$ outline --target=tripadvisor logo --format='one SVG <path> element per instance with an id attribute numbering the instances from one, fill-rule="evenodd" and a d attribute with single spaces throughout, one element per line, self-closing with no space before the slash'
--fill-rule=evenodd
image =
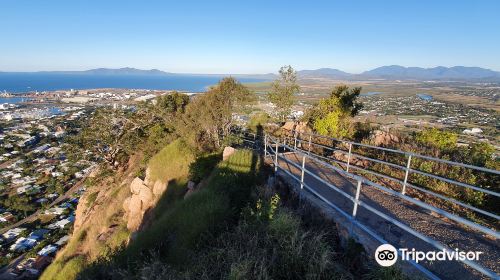
<path id="1" fill-rule="evenodd" d="M 480 255 L 484 252 L 476 251 L 471 251 L 467 252 L 463 251 L 459 251 L 459 249 L 449 250 L 443 249 L 439 251 L 430 251 L 426 252 L 420 251 L 416 251 L 414 248 L 410 250 L 406 248 L 400 248 L 399 250 L 401 258 L 404 261 L 412 260 L 418 263 L 425 260 L 430 261 L 462 261 L 466 260 L 473 261 L 478 261 Z M 378 264 L 385 267 L 391 266 L 395 264 L 398 258 L 398 249 L 389 244 L 382 244 L 375 250 L 375 259 Z"/>
<path id="2" fill-rule="evenodd" d="M 382 266 L 387 267 L 391 266 L 395 264 L 397 260 L 397 249 L 393 246 L 389 244 L 382 244 L 376 249 L 375 254 L 375 259 L 378 264 Z"/>

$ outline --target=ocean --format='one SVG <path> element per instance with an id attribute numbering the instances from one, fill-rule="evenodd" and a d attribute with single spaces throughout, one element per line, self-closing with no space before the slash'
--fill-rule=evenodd
<path id="1" fill-rule="evenodd" d="M 7 103 L 13 104 L 23 102 L 28 100 L 28 98 L 12 97 L 5 98 L 1 97 L 0 98 L 0 104 Z"/>
<path id="2" fill-rule="evenodd" d="M 48 91 L 59 90 L 82 89 L 109 88 L 151 89 L 166 90 L 174 90 L 196 92 L 206 91 L 208 87 L 217 83 L 223 76 L 174 75 L 109 75 L 87 74 L 70 74 L 48 73 L 18 73 L 0 72 L 0 92 L 6 91 L 10 93 L 20 93 L 32 91 Z M 261 82 L 261 79 L 243 78 L 238 80 L 243 83 L 250 82 Z"/>

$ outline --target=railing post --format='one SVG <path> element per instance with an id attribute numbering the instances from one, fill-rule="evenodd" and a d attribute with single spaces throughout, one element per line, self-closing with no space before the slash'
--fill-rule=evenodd
<path id="1" fill-rule="evenodd" d="M 265 134 L 264 139 L 264 160 L 267 156 L 267 134 Z"/>
<path id="2" fill-rule="evenodd" d="M 294 150 L 298 149 L 297 148 L 297 131 L 295 131 L 294 134 Z"/>
<path id="3" fill-rule="evenodd" d="M 304 186 L 304 182 L 305 166 L 305 160 L 306 158 L 304 153 L 302 160 L 301 172 L 300 189 L 302 191 Z"/>
<path id="4" fill-rule="evenodd" d="M 352 143 L 349 143 L 349 149 L 347 163 L 346 172 L 349 172 L 350 162 L 352 151 Z"/>
<path id="5" fill-rule="evenodd" d="M 278 168 L 278 142 L 280 141 L 276 140 L 275 149 L 275 173 L 277 172 Z"/>
<path id="6" fill-rule="evenodd" d="M 360 180 L 358 180 L 357 187 L 356 191 L 354 204 L 353 208 L 353 212 L 352 214 L 353 218 L 355 218 L 357 213 L 357 210 L 359 202 L 359 198 L 362 184 L 362 181 Z"/>
<path id="7" fill-rule="evenodd" d="M 309 138 L 308 153 L 308 155 L 310 155 L 312 140 L 312 136 L 310 133 Z"/>
<path id="8" fill-rule="evenodd" d="M 405 176 L 402 188 L 402 194 L 404 195 L 406 191 L 406 185 L 407 183 L 410 170 L 411 161 L 412 157 L 413 156 L 409 155 L 406 168 Z"/>

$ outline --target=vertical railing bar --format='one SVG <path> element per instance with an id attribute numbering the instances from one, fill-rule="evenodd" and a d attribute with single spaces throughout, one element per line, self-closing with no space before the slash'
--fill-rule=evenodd
<path id="1" fill-rule="evenodd" d="M 267 134 L 265 134 L 264 137 L 264 158 L 268 157 L 267 156 Z"/>
<path id="2" fill-rule="evenodd" d="M 402 188 L 402 194 L 404 195 L 406 191 L 406 186 L 410 170 L 411 161 L 412 157 L 412 155 L 409 155 L 408 158 L 406 169 L 405 176 Z"/>
<path id="3" fill-rule="evenodd" d="M 357 187 L 354 202 L 353 211 L 352 215 L 354 219 L 355 218 L 357 213 L 357 209 L 358 207 L 360 194 L 362 182 L 361 180 L 358 180 L 357 185 Z"/>
<path id="4" fill-rule="evenodd" d="M 308 150 L 308 155 L 310 155 L 311 149 L 312 140 L 312 136 L 310 133 L 309 137 Z"/>
<path id="5" fill-rule="evenodd" d="M 350 164 L 351 157 L 352 153 L 352 143 L 349 143 L 349 149 L 347 163 L 346 172 L 349 172 Z"/>
<path id="6" fill-rule="evenodd" d="M 276 140 L 275 147 L 275 169 L 274 167 L 275 173 L 277 173 L 278 169 L 278 142 L 280 141 Z"/>
<path id="7" fill-rule="evenodd" d="M 304 154 L 302 158 L 301 175 L 300 186 L 301 192 L 303 189 L 304 185 L 304 181 L 305 165 L 305 160 L 306 158 Z"/>
<path id="8" fill-rule="evenodd" d="M 294 149 L 297 149 L 297 131 L 295 131 L 294 134 Z"/>

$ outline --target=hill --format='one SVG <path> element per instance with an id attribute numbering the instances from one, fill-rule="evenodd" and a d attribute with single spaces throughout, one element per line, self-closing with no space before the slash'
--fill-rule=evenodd
<path id="1" fill-rule="evenodd" d="M 314 70 L 302 70 L 297 72 L 300 78 L 326 78 L 333 79 L 356 80 L 376 79 L 397 80 L 439 80 L 462 81 L 483 81 L 500 82 L 500 73 L 492 70 L 478 67 L 468 67 L 462 66 L 446 67 L 440 66 L 432 68 L 410 67 L 395 65 L 380 67 L 357 74 L 348 73 L 337 69 L 329 68 L 322 68 Z"/>
<path id="2" fill-rule="evenodd" d="M 353 74 L 347 73 L 337 69 L 327 68 L 319 68 L 321 69 L 311 70 L 302 70 L 297 72 L 297 74 L 301 77 L 305 78 L 312 77 L 310 78 L 319 77 L 334 78 L 343 79 L 350 78 L 354 75 Z"/>
<path id="3" fill-rule="evenodd" d="M 462 66 L 446 67 L 440 66 L 432 68 L 409 67 L 405 67 L 397 65 L 392 65 L 390 66 L 383 66 L 364 72 L 359 75 L 360 77 L 369 78 L 400 79 L 431 80 L 475 80 L 479 79 L 490 80 L 500 80 L 500 72 L 498 72 L 478 67 L 468 67 Z"/>
<path id="4" fill-rule="evenodd" d="M 333 68 L 323 68 L 297 71 L 299 78 L 307 79 L 314 78 L 322 78 L 344 80 L 358 80 L 375 79 L 398 80 L 422 80 L 458 81 L 489 82 L 500 82 L 500 72 L 478 67 L 455 66 L 451 67 L 438 66 L 433 68 L 407 67 L 396 65 L 383 66 L 357 74 L 349 73 Z M 76 74 L 82 75 L 117 76 L 129 75 L 134 76 L 192 76 L 215 77 L 231 76 L 237 78 L 272 80 L 276 79 L 277 75 L 273 73 L 261 74 L 195 74 L 166 72 L 161 70 L 155 69 L 145 70 L 127 67 L 123 68 L 99 68 L 81 71 L 42 71 L 33 73 Z M 8 74 L 12 72 L 0 72 L 2 74 Z"/>

